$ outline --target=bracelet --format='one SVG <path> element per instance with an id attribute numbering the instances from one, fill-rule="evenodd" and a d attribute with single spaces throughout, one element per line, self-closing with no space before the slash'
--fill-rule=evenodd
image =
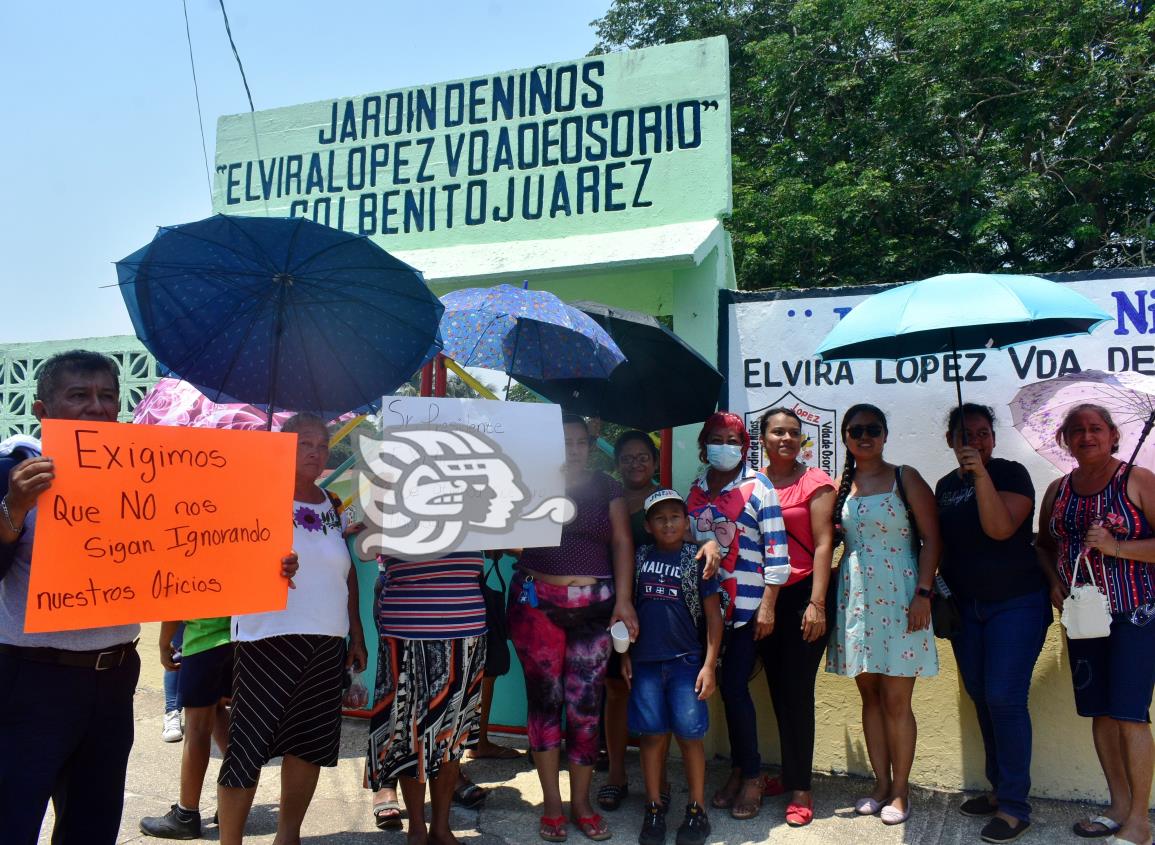
<path id="1" fill-rule="evenodd" d="M 825 606 L 824 602 L 820 602 L 812 600 L 808 602 L 808 605 L 814 606 L 817 609 L 821 610 L 825 610 Z"/>
<path id="2" fill-rule="evenodd" d="M 23 531 L 23 523 L 19 528 L 15 525 L 8 507 L 7 497 L 6 495 L 0 499 L 0 512 L 2 512 L 6 522 L 12 532 L 18 535 Z"/>

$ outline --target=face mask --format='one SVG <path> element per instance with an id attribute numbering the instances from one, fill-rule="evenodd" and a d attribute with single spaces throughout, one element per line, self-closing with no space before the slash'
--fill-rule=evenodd
<path id="1" fill-rule="evenodd" d="M 721 471 L 729 471 L 735 468 L 742 461 L 742 449 L 739 445 L 727 444 L 708 444 L 706 448 L 707 462 L 715 469 Z"/>

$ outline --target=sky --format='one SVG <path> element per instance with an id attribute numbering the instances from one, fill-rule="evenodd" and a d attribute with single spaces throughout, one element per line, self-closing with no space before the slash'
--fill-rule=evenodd
<path id="1" fill-rule="evenodd" d="M 212 214 L 181 0 L 116 0 L 104 3 L 10 3 L 0 13 L 0 89 L 5 115 L 0 137 L 0 258 L 0 290 L 10 305 L 0 326 L 0 344 L 133 333 L 118 290 L 113 263 L 148 242 L 158 226 L 194 221 Z M 384 0 L 225 0 L 232 30 L 257 110 L 449 80 L 585 56 L 596 42 L 591 22 L 605 13 L 611 0 L 428 0 L 404 5 Z M 227 38 L 218 0 L 186 0 L 209 163 L 214 161 L 216 118 L 249 110 L 243 84 Z"/>

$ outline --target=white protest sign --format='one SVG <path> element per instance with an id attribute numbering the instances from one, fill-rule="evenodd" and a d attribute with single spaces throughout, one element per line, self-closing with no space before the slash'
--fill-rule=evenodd
<path id="1" fill-rule="evenodd" d="M 562 525 L 574 516 L 573 504 L 565 497 L 563 432 L 559 405 L 465 399 L 384 397 L 381 416 L 381 437 L 359 437 L 358 499 L 365 516 L 366 530 L 359 535 L 358 549 L 364 559 L 377 554 L 429 559 L 451 552 L 559 545 Z"/>
<path id="2" fill-rule="evenodd" d="M 1094 333 L 999 349 L 963 350 L 957 355 L 930 355 L 898 360 L 818 361 L 812 352 L 843 315 L 881 287 L 730 295 L 723 321 L 728 389 L 728 407 L 745 418 L 752 437 L 751 465 L 761 464 L 756 421 L 766 409 L 780 405 L 794 408 L 804 420 L 803 460 L 837 477 L 845 455 L 839 432 L 844 411 L 851 405 L 863 401 L 882 407 L 890 419 L 886 458 L 916 467 L 931 483 L 958 465 L 945 443 L 945 417 L 956 401 L 955 384 L 961 379 L 962 399 L 992 406 L 997 417 L 995 455 L 1023 463 L 1032 474 L 1038 495 L 1060 473 L 1013 428 L 1009 404 L 1018 390 L 1028 384 L 1083 370 L 1130 371 L 1155 376 L 1155 274 L 1136 270 L 1061 280 L 1116 318 L 1098 327 Z M 961 316 L 969 304 L 960 300 L 958 307 Z"/>

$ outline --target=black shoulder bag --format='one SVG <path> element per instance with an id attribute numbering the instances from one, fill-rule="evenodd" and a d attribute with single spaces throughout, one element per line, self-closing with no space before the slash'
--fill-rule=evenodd
<path id="1" fill-rule="evenodd" d="M 951 639 L 961 631 L 962 623 L 961 611 L 955 599 L 940 577 L 936 576 L 933 595 L 931 599 L 931 618 L 933 633 L 937 638 Z M 901 467 L 895 467 L 896 488 L 905 509 L 912 536 L 912 542 L 916 561 L 922 545 L 916 520 L 905 493 L 901 477 Z"/>

